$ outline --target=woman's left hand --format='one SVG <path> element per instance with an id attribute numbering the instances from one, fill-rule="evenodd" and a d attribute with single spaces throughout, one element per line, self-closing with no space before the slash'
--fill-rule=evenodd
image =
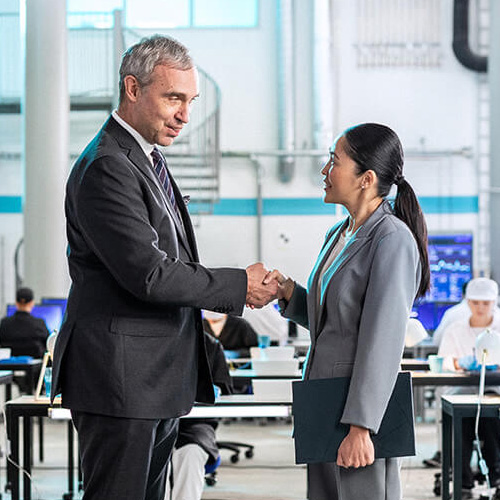
<path id="1" fill-rule="evenodd" d="M 344 439 L 339 447 L 337 459 L 337 465 L 345 468 L 350 467 L 358 468 L 359 467 L 364 467 L 373 463 L 375 459 L 374 454 L 374 447 L 368 429 L 362 427 L 351 425 L 349 433 Z"/>

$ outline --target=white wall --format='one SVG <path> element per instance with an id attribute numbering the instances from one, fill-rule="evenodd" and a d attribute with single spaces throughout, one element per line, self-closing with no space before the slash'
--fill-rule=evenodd
<path id="1" fill-rule="evenodd" d="M 356 64 L 355 34 L 356 2 L 337 1 L 335 5 L 336 19 L 336 81 L 332 83 L 332 91 L 337 93 L 337 134 L 354 123 L 369 121 L 385 122 L 397 131 L 406 150 L 458 150 L 464 147 L 476 148 L 476 124 L 477 75 L 461 66 L 452 54 L 452 0 L 444 0 L 442 4 L 442 65 L 438 68 L 358 68 Z M 191 47 L 200 64 L 211 72 L 221 87 L 223 95 L 222 138 L 223 148 L 246 150 L 253 147 L 260 149 L 277 147 L 276 101 L 272 101 L 276 72 L 269 64 L 276 64 L 276 55 L 271 45 L 275 42 L 273 1 L 262 1 L 261 28 L 247 37 L 246 51 L 233 39 L 237 33 L 210 33 L 209 43 L 218 49 L 214 51 L 198 50 L 197 41 L 204 33 L 182 33 L 182 39 Z M 326 229 L 335 222 L 336 216 L 299 216 L 263 217 L 264 262 L 271 267 L 278 266 L 304 281 L 316 255 Z M 424 158 L 409 155 L 405 165 L 406 174 L 419 196 L 477 196 L 478 190 L 474 158 L 458 156 Z M 206 262 L 217 264 L 227 262 L 243 265 L 248 264 L 255 232 L 255 220 L 239 217 L 203 217 L 198 228 L 199 243 Z M 296 98 L 297 146 L 306 148 L 312 145 L 311 19 L 310 2 L 296 2 L 296 31 L 297 85 Z M 293 181 L 284 185 L 277 180 L 277 170 L 274 160 L 265 161 L 264 197 L 308 197 L 321 196 L 321 160 L 299 159 Z M 222 197 L 254 197 L 250 164 L 243 175 L 241 163 L 234 165 L 227 159 L 222 168 Z M 427 215 L 427 220 L 430 232 L 465 231 L 477 232 L 477 214 L 450 214 L 443 205 L 443 213 Z M 212 237 L 214 231 L 229 242 L 222 250 Z M 270 54 L 263 58 L 262 46 L 269 43 Z M 260 142 L 256 142 L 252 128 L 267 132 L 259 134 Z M 252 60 L 253 77 L 249 79 L 247 60 Z M 221 61 L 231 58 L 231 65 L 214 63 L 214 57 Z M 288 237 L 288 243 L 284 243 L 280 236 L 284 232 Z M 248 53 L 249 47 L 258 57 L 254 60 Z M 238 51 L 232 55 L 232 47 L 238 47 Z"/>
<path id="2" fill-rule="evenodd" d="M 438 68 L 358 68 L 356 64 L 355 34 L 356 2 L 335 0 L 336 75 L 331 87 L 337 104 L 335 134 L 357 122 L 380 121 L 393 127 L 399 134 L 406 149 L 453 150 L 476 145 L 476 111 L 477 75 L 459 65 L 452 53 L 452 0 L 442 0 L 442 65 Z M 277 103 L 276 0 L 261 0 L 259 26 L 252 29 L 200 29 L 167 31 L 189 46 L 195 59 L 218 83 L 222 90 L 221 145 L 223 150 L 244 151 L 274 149 L 278 147 Z M 279 267 L 301 281 L 306 279 L 326 230 L 338 219 L 332 206 L 332 215 L 265 216 L 263 222 L 263 258 L 268 267 Z M 248 265 L 256 259 L 256 217 L 226 216 L 196 216 L 200 254 L 207 265 Z M 406 175 L 420 196 L 477 196 L 477 188 L 474 159 L 457 156 L 425 158 L 409 156 L 406 165 Z M 296 100 L 297 148 L 312 147 L 312 84 L 311 80 L 312 4 L 311 0 L 297 0 L 295 7 Z M 321 159 L 297 159 L 295 177 L 285 185 L 278 180 L 276 160 L 263 157 L 264 178 L 263 189 L 264 198 L 322 198 Z M 221 198 L 256 198 L 255 168 L 247 160 L 223 159 L 221 173 Z M 106 116 L 102 113 L 71 115 L 71 152 L 79 151 L 98 128 Z M 430 231 L 462 230 L 476 232 L 477 214 L 448 214 L 444 206 L 444 213 L 427 215 Z M 0 215 L 0 232 L 8 241 L 7 261 L 20 234 L 21 215 Z M 0 116 L 0 150 L 19 147 L 20 135 L 14 132 L 18 126 L 13 119 Z M 12 171 L 0 161 L 0 194 L 21 192 L 20 171 Z M 13 294 L 13 275 L 8 271 L 6 278 L 11 301 Z"/>

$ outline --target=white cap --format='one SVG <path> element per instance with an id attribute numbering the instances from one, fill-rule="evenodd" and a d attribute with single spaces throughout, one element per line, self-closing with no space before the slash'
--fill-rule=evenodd
<path id="1" fill-rule="evenodd" d="M 477 278 L 471 280 L 468 284 L 466 288 L 466 293 L 465 295 L 467 300 L 475 300 L 492 301 L 496 301 L 498 296 L 498 286 L 496 282 L 490 279 L 486 278 Z"/>

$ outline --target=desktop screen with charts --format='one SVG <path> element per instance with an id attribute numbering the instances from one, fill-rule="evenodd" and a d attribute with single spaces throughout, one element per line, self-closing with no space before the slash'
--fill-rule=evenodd
<path id="1" fill-rule="evenodd" d="M 472 278 L 472 234 L 463 234 L 461 235 L 429 235 L 429 256 L 431 275 L 431 289 L 426 299 L 427 302 L 459 302 L 462 298 L 462 285 L 467 282 Z"/>
<path id="2" fill-rule="evenodd" d="M 462 298 L 462 286 L 472 278 L 473 244 L 471 234 L 455 234 L 453 235 L 430 235 L 428 239 L 428 246 L 431 276 L 431 288 L 424 298 L 419 300 L 414 306 L 413 311 L 427 330 L 435 330 L 441 319 L 446 309 L 459 302 Z"/>

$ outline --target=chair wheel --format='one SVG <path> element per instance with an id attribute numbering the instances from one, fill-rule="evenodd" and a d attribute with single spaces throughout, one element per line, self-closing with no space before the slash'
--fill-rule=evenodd
<path id="1" fill-rule="evenodd" d="M 231 455 L 230 460 L 233 463 L 237 463 L 239 460 L 239 454 L 236 453 L 236 454 Z"/>
<path id="2" fill-rule="evenodd" d="M 251 449 L 249 449 L 245 451 L 245 456 L 247 459 L 251 459 L 254 455 L 254 451 Z"/>
<path id="3" fill-rule="evenodd" d="M 71 493 L 66 493 L 62 495 L 62 499 L 65 500 L 72 500 L 73 498 L 73 494 Z"/>
<path id="4" fill-rule="evenodd" d="M 437 496 L 441 496 L 441 474 L 436 472 L 435 477 L 433 491 L 434 495 Z"/>
<path id="5" fill-rule="evenodd" d="M 216 484 L 217 480 L 215 477 L 207 477 L 206 476 L 205 481 L 208 487 L 209 486 L 214 486 Z"/>

